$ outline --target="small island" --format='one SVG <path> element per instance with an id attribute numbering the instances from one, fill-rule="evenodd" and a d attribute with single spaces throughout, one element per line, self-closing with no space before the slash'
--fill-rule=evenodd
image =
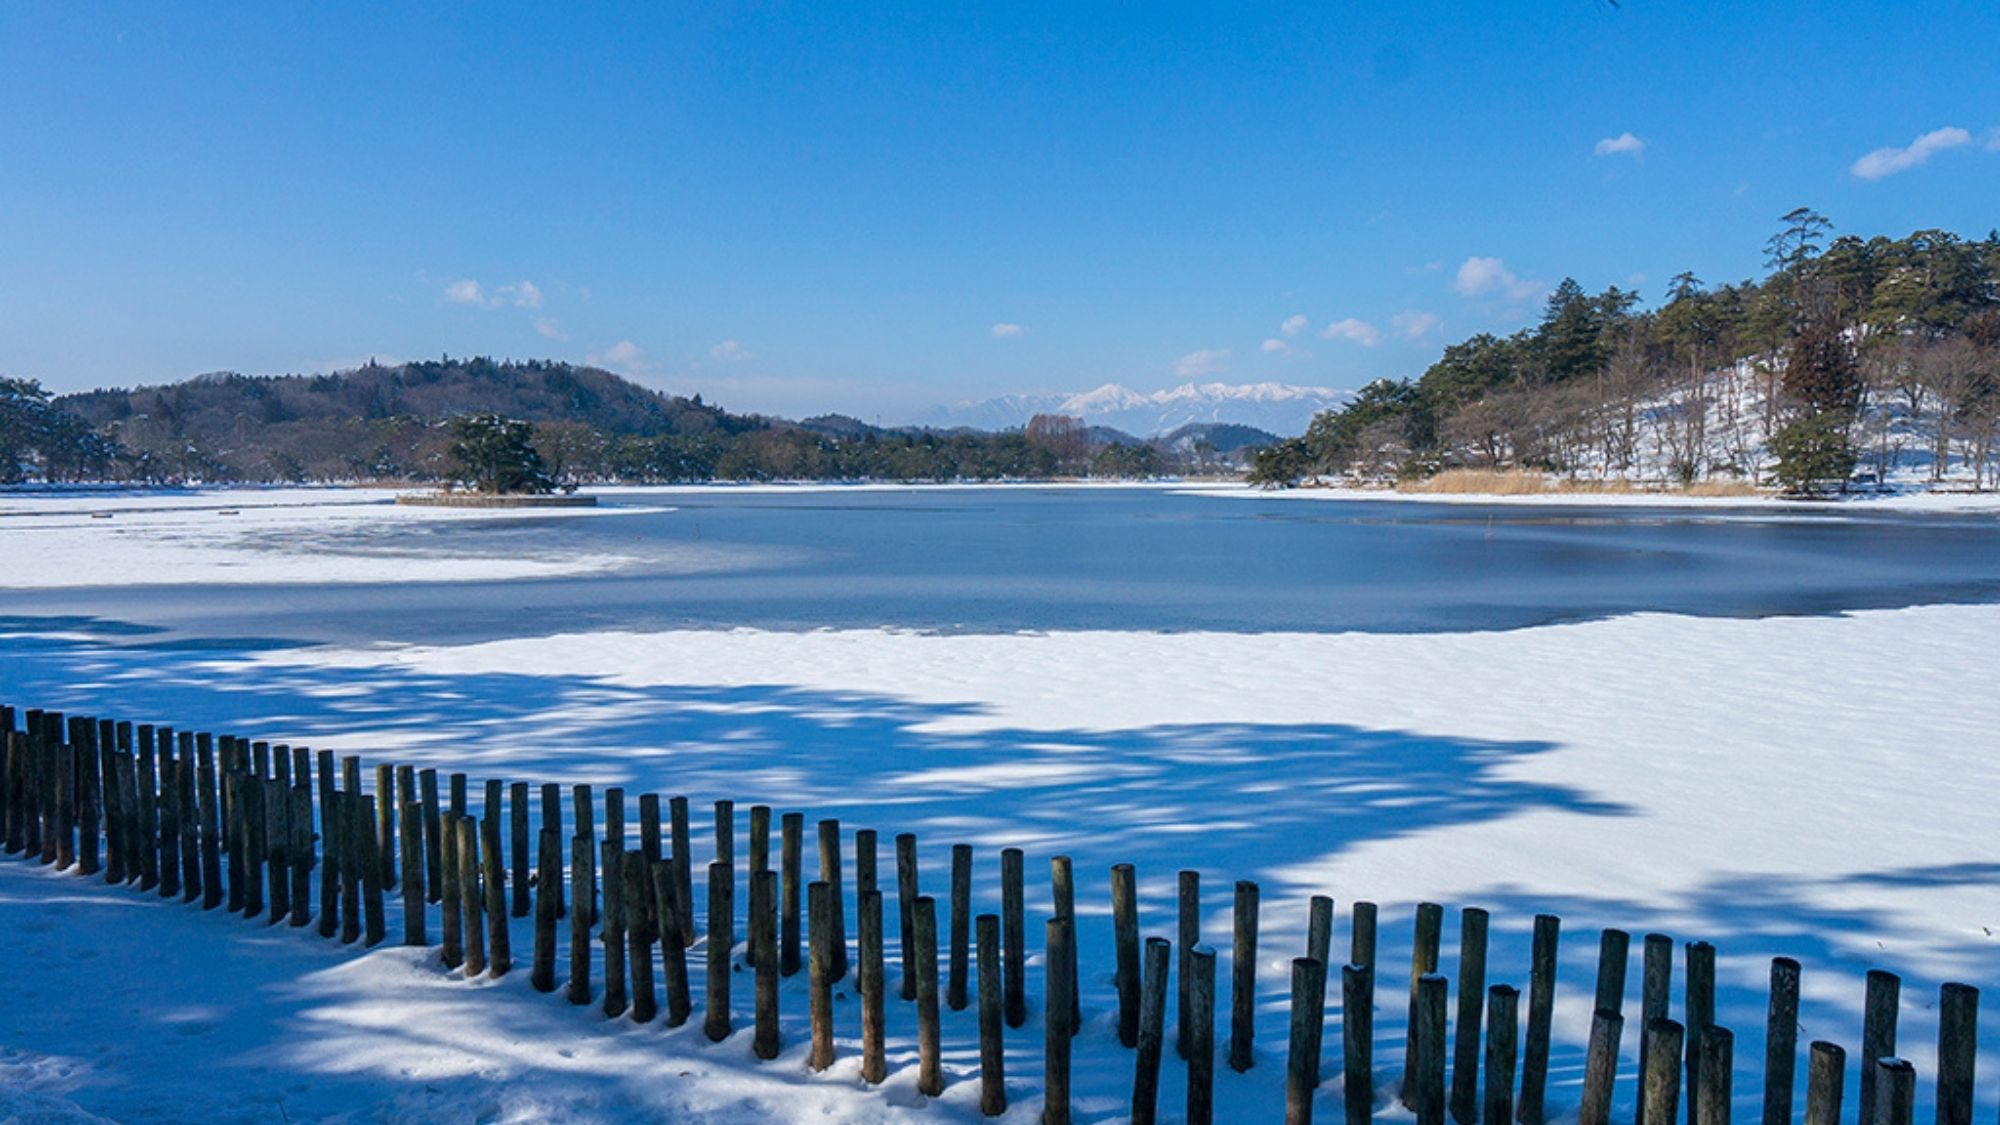
<path id="1" fill-rule="evenodd" d="M 455 470 L 442 490 L 397 496 L 397 504 L 473 508 L 595 507 L 597 497 L 576 494 L 574 484 L 558 489 L 534 445 L 534 425 L 492 413 L 460 415 L 451 422 L 453 441 L 449 451 Z"/>

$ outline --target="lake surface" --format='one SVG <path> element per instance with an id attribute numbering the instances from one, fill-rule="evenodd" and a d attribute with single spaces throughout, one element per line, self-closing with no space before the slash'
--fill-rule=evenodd
<path id="1" fill-rule="evenodd" d="M 1444 505 L 1203 497 L 1158 490 L 987 488 L 770 493 L 721 490 L 611 502 L 675 507 L 617 517 L 480 520 L 371 530 L 366 551 L 501 554 L 548 551 L 633 554 L 649 560 L 628 573 L 546 580 L 451 584 L 119 588 L 0 594 L 0 615 L 92 617 L 162 630 L 155 639 L 180 645 L 207 638 L 276 643 L 391 641 L 452 643 L 583 629 L 899 627 L 950 632 L 1093 629 L 1265 631 L 1429 631 L 1505 629 L 1644 611 L 1733 616 L 1811 614 L 1934 603 L 2000 601 L 2000 519 L 1989 516 Z M 265 544 L 272 550 L 356 550 L 354 543 L 293 533 Z"/>

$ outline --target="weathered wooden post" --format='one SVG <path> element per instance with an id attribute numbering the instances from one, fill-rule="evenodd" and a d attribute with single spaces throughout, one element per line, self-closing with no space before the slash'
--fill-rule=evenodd
<path id="1" fill-rule="evenodd" d="M 1807 1096 L 1803 1125 L 1839 1125 L 1844 1091 L 1845 1051 L 1839 1045 L 1824 1041 L 1813 1041 L 1809 1048 Z"/>
<path id="2" fill-rule="evenodd" d="M 1684 1029 L 1682 1025 L 1663 1016 L 1651 1020 L 1643 1039 L 1641 1107 L 1646 1120 L 1673 1123 L 1678 1121 Z"/>
<path id="3" fill-rule="evenodd" d="M 481 975 L 486 969 L 486 959 L 483 890 L 480 877 L 479 834 L 474 818 L 468 814 L 459 814 L 453 820 L 456 842 L 455 851 L 459 866 L 459 880 L 463 917 L 462 937 L 465 947 L 464 974 L 469 979 Z"/>
<path id="4" fill-rule="evenodd" d="M 425 847 L 426 897 L 428 902 L 437 903 L 444 897 L 445 867 L 442 860 L 442 824 L 437 771 L 432 767 L 419 770 L 418 779 L 422 805 L 423 833 Z"/>
<path id="5" fill-rule="evenodd" d="M 532 909 L 530 893 L 530 824 L 531 818 L 529 785 L 525 782 L 513 782 L 509 788 L 509 856 L 512 887 L 511 912 L 512 917 L 528 917 Z"/>
<path id="6" fill-rule="evenodd" d="M 1940 989 L 1937 1094 L 1937 1125 L 1970 1125 L 1972 1116 L 1979 990 L 1972 986 L 1956 982 L 1943 984 Z"/>
<path id="7" fill-rule="evenodd" d="M 210 736 L 204 732 L 197 739 L 197 783 L 199 807 L 201 874 L 199 881 L 203 910 L 211 910 L 223 905 L 224 897 L 221 857 L 221 812 L 219 803 L 217 770 Z M 325 917 L 328 905 L 323 900 L 321 936 L 333 936 Z M 322 753 L 322 769 L 326 768 L 332 761 L 331 753 Z M 323 800 L 323 811 L 330 803 L 330 797 Z M 324 867 L 331 868 L 331 856 Z"/>
<path id="8" fill-rule="evenodd" d="M 617 847 L 621 860 L 625 850 L 625 793 L 623 787 L 606 787 L 604 794 L 604 841 Z"/>
<path id="9" fill-rule="evenodd" d="M 671 840 L 676 904 L 683 929 L 681 937 L 684 947 L 692 947 L 696 940 L 692 891 L 692 857 L 688 799 L 681 794 L 669 798 L 669 828 Z"/>
<path id="10" fill-rule="evenodd" d="M 591 997 L 591 941 L 589 912 L 586 907 L 594 880 L 596 848 L 594 837 L 578 834 L 571 838 L 570 900 L 574 907 L 569 911 L 570 933 L 569 968 L 566 998 L 574 1005 L 587 1005 Z M 445 920 L 450 920 L 448 909 Z"/>
<path id="11" fill-rule="evenodd" d="M 971 885 L 973 861 L 972 845 L 956 844 L 951 848 L 949 944 L 949 972 L 945 1003 L 951 1010 L 958 1011 L 967 1008 L 971 932 Z"/>
<path id="12" fill-rule="evenodd" d="M 1365 964 L 1343 965 L 1342 1016 L 1344 1073 L 1343 1078 L 1343 1100 L 1346 1125 L 1367 1125 L 1373 1118 L 1374 1101 L 1373 1060 L 1373 967 Z"/>
<path id="13" fill-rule="evenodd" d="M 767 805 L 752 805 L 748 815 L 749 845 L 749 870 L 754 878 L 755 873 L 771 869 L 770 856 L 770 830 L 772 809 Z"/>
<path id="14" fill-rule="evenodd" d="M 264 813 L 265 857 L 267 861 L 269 920 L 274 925 L 285 917 L 289 910 L 290 841 L 289 758 L 281 746 L 274 760 L 274 772 L 279 775 L 261 782 Z M 156 802 L 157 812 L 164 817 L 172 805 L 170 799 Z M 162 757 L 163 764 L 170 766 L 172 760 Z"/>
<path id="15" fill-rule="evenodd" d="M 999 961 L 999 917 L 993 914 L 981 914 L 975 919 L 976 969 L 976 987 L 980 1053 L 980 1109 L 983 1116 L 994 1117 L 1005 1112 L 1003 1021 Z"/>
<path id="16" fill-rule="evenodd" d="M 1481 1120 L 1482 1125 L 1513 1125 L 1514 1086 L 1518 1028 L 1518 990 L 1511 985 L 1496 984 L 1489 987 L 1486 1013 L 1487 1035 L 1484 1056 L 1484 1095 Z"/>
<path id="17" fill-rule="evenodd" d="M 1172 959 L 1172 942 L 1162 937 L 1148 937 L 1144 947 L 1144 960 L 1136 1044 L 1131 1116 L 1134 1125 L 1153 1125 L 1157 1117 L 1157 1100 L 1160 1067 L 1164 1050 L 1164 1031 L 1167 1002 L 1167 981 Z"/>
<path id="18" fill-rule="evenodd" d="M 1795 1079 L 1800 979 L 1800 964 L 1791 958 L 1779 957 L 1772 960 L 1765 1043 L 1765 1066 L 1763 1112 L 1763 1125 L 1792 1125 L 1793 1094 Z"/>
<path id="19" fill-rule="evenodd" d="M 1025 982 L 1024 854 L 1020 848 L 1004 848 L 1001 853 L 1001 874 L 1004 1006 L 1005 1023 L 1011 1028 L 1020 1028 L 1026 1021 Z"/>
<path id="20" fill-rule="evenodd" d="M 1688 1125 L 1698 1125 L 1701 1058 L 1702 1054 L 1701 1042 L 1708 1029 L 1715 1021 L 1715 954 L 1712 944 L 1696 941 L 1685 946 L 1686 968 L 1684 987 L 1684 1048 L 1686 1055 Z"/>
<path id="21" fill-rule="evenodd" d="M 1586 1059 L 1584 1082 L 1579 1111 L 1579 1125 L 1608 1125 L 1622 1032 L 1623 1017 L 1616 1012 L 1599 1008 L 1593 1016 Z"/>
<path id="22" fill-rule="evenodd" d="M 534 942 L 531 969 L 531 984 L 538 992 L 554 992 L 558 912 L 557 890 L 561 882 L 560 840 L 556 830 L 544 829 L 538 835 L 538 860 L 535 887 Z M 415 910 L 422 913 L 420 881 L 412 873 L 418 870 L 406 860 L 405 903 L 416 903 Z M 406 806 L 404 822 L 405 839 L 410 839 L 410 807 Z"/>
<path id="23" fill-rule="evenodd" d="M 1307 956 L 1293 959 L 1292 989 L 1285 1117 L 1286 1125 L 1310 1125 L 1313 1115 L 1313 1100 L 1320 1081 L 1320 1054 L 1324 1017 L 1325 970 L 1323 963 Z"/>
<path id="24" fill-rule="evenodd" d="M 941 1038 L 937 947 L 936 905 L 934 896 L 920 895 L 913 904 L 916 993 L 919 1034 L 919 1092 L 930 1097 L 941 1096 L 944 1086 L 941 1064 Z"/>
<path id="25" fill-rule="evenodd" d="M 651 917 L 652 884 L 642 849 L 634 849 L 623 852 L 619 872 L 627 945 L 627 966 L 630 980 L 631 1016 L 635 1023 L 648 1023 L 658 1014 L 652 958 L 653 921 Z"/>
<path id="26" fill-rule="evenodd" d="M 602 1010 L 609 1019 L 621 1016 L 630 1008 L 626 982 L 626 933 L 629 920 L 624 894 L 623 864 L 624 852 L 620 843 L 606 839 L 597 842 L 601 882 L 600 939 L 603 947 L 604 983 Z M 587 900 L 578 899 L 579 908 Z"/>
<path id="27" fill-rule="evenodd" d="M 1334 899 L 1325 895 L 1312 895 L 1309 900 L 1309 916 L 1307 936 L 1306 956 L 1319 961 L 1324 965 L 1329 964 L 1334 906 Z"/>
<path id="28" fill-rule="evenodd" d="M 441 868 L 441 959 L 447 969 L 459 969 L 465 964 L 465 896 L 460 886 L 461 870 L 455 861 Z M 454 839 L 449 852 L 456 859 L 458 827 L 456 814 L 441 814 L 440 832 Z M 326 920 L 323 912 L 321 929 L 324 935 Z"/>
<path id="29" fill-rule="evenodd" d="M 878 832 L 871 828 L 857 828 L 853 834 L 855 861 L 855 893 L 858 899 L 861 894 L 878 889 Z"/>
<path id="30" fill-rule="evenodd" d="M 659 914 L 660 947 L 667 998 L 667 1023 L 669 1027 L 683 1026 L 691 1012 L 691 999 L 686 967 L 687 947 L 678 939 L 681 932 L 679 913 L 672 863 L 662 860 L 651 865 L 654 905 Z"/>
<path id="31" fill-rule="evenodd" d="M 1255 973 L 1258 925 L 1259 888 L 1255 882 L 1238 880 L 1235 885 L 1233 906 L 1230 1039 L 1228 1065 L 1240 1074 L 1252 1066 L 1255 1008 Z"/>
<path id="32" fill-rule="evenodd" d="M 1194 870 L 1180 870 L 1177 876 L 1177 928 L 1178 944 L 1177 1011 L 1178 1017 L 1176 1051 L 1181 1057 L 1188 1058 L 1191 1050 L 1190 1038 L 1193 1021 L 1191 1008 L 1194 973 L 1192 960 L 1196 949 L 1200 944 L 1199 873 Z"/>
<path id="33" fill-rule="evenodd" d="M 540 788 L 541 830 L 556 833 L 559 840 L 564 839 L 561 809 L 561 786 L 557 783 L 543 783 Z M 565 887 L 559 878 L 553 892 L 557 917 L 559 920 L 567 916 Z M 562 866 L 559 852 L 558 867 Z"/>
<path id="34" fill-rule="evenodd" d="M 480 824 L 482 859 L 481 869 L 484 886 L 483 902 L 488 932 L 487 947 L 490 974 L 495 978 L 503 976 L 512 969 L 508 905 L 505 885 L 501 837 L 502 809 L 496 801 L 485 808 Z"/>
<path id="35" fill-rule="evenodd" d="M 1880 1076 L 1877 1061 L 1895 1056 L 1901 977 L 1885 970 L 1869 970 L 1866 977 L 1861 1053 L 1858 1063 L 1860 1080 L 1857 1122 L 1866 1125 L 1877 1121 L 1876 1086 Z"/>
<path id="36" fill-rule="evenodd" d="M 288 825 L 290 836 L 288 855 L 291 863 L 289 923 L 292 928 L 304 928 L 311 920 L 311 875 L 316 863 L 314 854 L 315 836 L 312 817 L 313 793 L 308 781 L 300 779 L 291 786 L 288 797 L 289 808 Z M 188 849 L 184 821 L 182 855 L 184 884 L 190 874 L 193 855 Z M 184 759 L 181 764 L 182 780 L 184 784 L 190 771 L 189 763 Z M 185 813 L 192 791 L 182 794 L 182 808 Z M 188 894 L 192 895 L 195 887 L 188 885 Z"/>
<path id="37" fill-rule="evenodd" d="M 1215 950 L 1207 946 L 1198 944 L 1190 951 L 1189 962 L 1193 980 L 1189 990 L 1187 1075 L 1186 1120 L 1189 1125 L 1209 1125 L 1213 1118 Z"/>
<path id="38" fill-rule="evenodd" d="M 735 827 L 733 800 L 721 799 L 713 803 L 715 849 L 714 854 L 715 861 L 725 864 L 729 871 L 733 887 Z"/>
<path id="39" fill-rule="evenodd" d="M 857 899 L 858 982 L 861 1010 L 862 1063 L 861 1070 L 863 1081 L 878 1085 L 886 1077 L 885 1035 L 886 997 L 885 993 L 883 907 L 881 892 L 872 886 Z"/>
<path id="40" fill-rule="evenodd" d="M 1420 1121 L 1425 1110 L 1421 1104 L 1422 1080 L 1418 1071 L 1420 1036 L 1418 988 L 1422 977 L 1437 972 L 1441 942 L 1443 908 L 1438 903 L 1422 902 L 1416 908 L 1413 936 L 1406 1040 L 1402 1100 L 1405 1107 L 1419 1114 Z M 1439 1105 L 1440 1120 L 1444 1108 Z"/>
<path id="41" fill-rule="evenodd" d="M 386 938 L 381 858 L 376 854 L 375 828 L 379 822 L 375 813 L 376 795 L 356 793 L 348 798 L 354 817 L 350 838 L 358 842 L 359 862 L 361 866 L 361 904 L 364 923 L 363 943 L 366 948 L 379 944 Z M 253 782 L 245 791 L 256 792 L 260 787 Z M 385 801 L 390 794 L 379 794 Z"/>
<path id="42" fill-rule="evenodd" d="M 1460 1125 L 1475 1125 L 1480 1115 L 1478 1084 L 1481 1040 L 1482 1006 L 1486 1000 L 1486 965 L 1490 914 L 1482 908 L 1469 907 L 1462 910 L 1458 968 L 1458 993 L 1449 1104 L 1451 1117 Z"/>
<path id="43" fill-rule="evenodd" d="M 768 1060 L 779 1054 L 779 978 L 777 970 L 775 922 L 775 904 L 778 875 L 768 864 L 768 807 L 763 818 L 764 867 L 756 865 L 757 827 L 756 805 L 752 813 L 752 863 L 749 892 L 749 927 L 750 955 L 754 970 L 755 1025 L 752 1048 L 758 1058 Z"/>
<path id="44" fill-rule="evenodd" d="M 828 818 L 818 821 L 818 850 L 820 881 L 828 885 L 828 971 L 833 981 L 841 980 L 848 972 L 847 935 L 844 917 L 844 884 L 842 869 L 840 824 L 837 819 Z"/>
<path id="45" fill-rule="evenodd" d="M 1540 914 L 1534 920 L 1532 945 L 1528 1012 L 1523 1043 L 1523 1057 L 1517 1115 L 1520 1125 L 1545 1125 L 1544 1098 L 1548 1068 L 1560 921 L 1556 915 Z"/>
<path id="46" fill-rule="evenodd" d="M 1059 967 L 1069 963 L 1073 933 L 1071 916 L 1057 916 L 1046 920 L 1046 963 L 1049 969 L 1045 977 L 1045 1060 L 1043 1125 L 1068 1125 L 1071 1110 L 1070 1083 L 1072 1030 L 1070 1026 L 1073 1004 L 1070 992 L 1072 981 Z M 1189 1121 L 1197 1120 L 1191 1107 Z"/>
<path id="47" fill-rule="evenodd" d="M 396 830 L 395 766 L 386 763 L 375 766 L 375 803 L 376 821 L 374 827 L 376 847 L 380 865 L 379 880 L 384 893 L 397 887 L 397 867 L 396 858 L 399 842 Z"/>
<path id="48" fill-rule="evenodd" d="M 730 865 L 718 859 L 708 865 L 708 880 L 706 1006 L 704 1033 L 710 1041 L 720 1041 L 731 1032 L 730 994 L 730 959 L 733 948 L 733 879 Z"/>
<path id="49" fill-rule="evenodd" d="M 915 945 L 914 932 L 914 903 L 918 893 L 918 875 L 915 835 L 902 832 L 895 837 L 896 867 L 899 913 L 899 941 L 901 952 L 901 969 L 898 992 L 901 999 L 907 1001 L 915 999 L 914 960 Z M 1058 971 L 1052 965 L 1050 972 Z"/>
<path id="50" fill-rule="evenodd" d="M 591 841 L 589 869 L 593 872 L 592 880 L 582 886 L 586 897 L 578 898 L 572 893 L 571 909 L 582 915 L 586 926 L 596 926 L 598 922 L 596 872 L 602 853 L 597 840 L 592 787 L 587 784 L 572 784 L 571 789 L 571 810 L 574 827 L 573 835 Z"/>
<path id="51" fill-rule="evenodd" d="M 813 881 L 807 888 L 809 935 L 808 947 L 809 1015 L 811 1030 L 809 1066 L 814 1072 L 823 1071 L 830 1067 L 834 1057 L 832 1023 L 832 948 L 834 944 L 831 921 L 831 887 L 825 880 Z"/>
<path id="52" fill-rule="evenodd" d="M 406 800 L 399 825 L 399 840 L 403 876 L 401 884 L 405 945 L 421 947 L 428 944 L 423 862 L 422 805 L 414 800 Z"/>
<path id="53" fill-rule="evenodd" d="M 134 843 L 138 850 L 140 892 L 155 891 L 159 884 L 159 852 L 158 762 L 154 740 L 149 737 L 139 741 L 136 764 L 137 808 L 137 831 Z M 77 773 L 73 781 L 79 803 L 92 796 L 83 780 L 88 771 L 84 761 L 89 755 L 81 755 L 75 764 Z M 79 818 L 81 830 L 86 837 L 94 837 L 95 816 L 87 812 Z M 89 850 L 95 851 L 93 838 Z"/>
<path id="54" fill-rule="evenodd" d="M 645 793 L 639 797 L 640 827 L 640 847 L 646 857 L 648 873 L 652 871 L 652 866 L 665 860 L 667 855 L 664 844 L 663 825 L 660 797 L 655 793 Z"/>
<path id="55" fill-rule="evenodd" d="M 1133 865 L 1120 863 L 1111 867 L 1111 894 L 1115 955 L 1115 986 L 1119 1002 L 1118 1034 L 1121 1045 L 1129 1049 L 1137 1046 L 1141 987 L 1140 936 L 1137 915 L 1135 870 Z"/>
<path id="56" fill-rule="evenodd" d="M 1877 1114 L 1874 1125 L 1912 1125 L 1915 1082 L 1915 1071 L 1912 1064 L 1900 1058 L 1885 1058 L 1877 1061 Z"/>
<path id="57" fill-rule="evenodd" d="M 1412 1056 L 1407 1062 L 1415 1076 L 1414 1108 L 1418 1125 L 1443 1125 L 1446 1117 L 1445 1060 L 1448 1051 L 1445 1025 L 1448 979 L 1434 970 L 1417 977 L 1410 1050 L 1405 1055 Z"/>
<path id="58" fill-rule="evenodd" d="M 1731 1093 L 1733 1073 L 1733 1035 L 1729 1029 L 1711 1024 L 1700 1035 L 1701 1062 L 1698 1069 L 1700 1080 L 1694 1091 L 1697 1113 L 1697 1125 L 1731 1125 Z"/>
<path id="59" fill-rule="evenodd" d="M 780 867 L 781 871 L 779 956 L 780 974 L 786 977 L 795 975 L 800 967 L 800 924 L 803 813 L 787 812 L 781 815 Z"/>
<path id="60" fill-rule="evenodd" d="M 159 870 L 158 890 L 161 897 L 169 899 L 179 897 L 182 889 L 181 853 L 180 849 L 182 808 L 180 798 L 183 760 L 175 753 L 171 730 L 163 730 L 159 734 L 158 864 Z M 84 861 L 91 865 L 86 875 L 97 870 L 99 800 L 96 771 L 86 764 L 85 783 L 90 792 L 85 808 L 87 825 Z M 290 820 L 289 783 L 285 787 L 287 828 Z M 286 841 L 288 856 L 291 843 L 289 834 Z"/>
<path id="61" fill-rule="evenodd" d="M 1668 1018 L 1671 992 L 1672 976 L 1673 941 L 1668 935 L 1650 932 L 1643 938 L 1642 972 L 1642 1021 L 1640 1035 L 1641 1075 L 1645 1075 L 1651 1053 L 1649 1043 L 1655 1021 Z M 1635 1106 L 1635 1125 L 1645 1125 L 1650 1108 L 1648 1097 L 1643 1094 Z M 1677 1120 L 1670 1120 L 1664 1125 L 1678 1125 Z"/>
<path id="62" fill-rule="evenodd" d="M 242 913 L 247 917 L 255 918 L 263 912 L 264 870 L 263 832 L 265 821 L 262 781 L 246 770 L 238 770 L 236 774 L 236 808 L 239 857 L 243 860 L 240 882 L 240 902 Z M 135 844 L 133 859 L 138 859 L 136 844 L 142 833 L 134 831 L 128 838 Z M 133 820 L 136 825 L 138 817 L 135 801 Z"/>
<path id="63" fill-rule="evenodd" d="M 1081 1031 L 1080 981 L 1075 940 L 1075 889 L 1073 863 L 1070 856 L 1058 855 L 1050 859 L 1052 901 L 1055 915 L 1072 919 L 1071 931 L 1072 939 L 1068 946 L 1069 960 L 1058 968 L 1068 977 L 1072 1008 L 1068 1024 L 1072 1037 Z"/>

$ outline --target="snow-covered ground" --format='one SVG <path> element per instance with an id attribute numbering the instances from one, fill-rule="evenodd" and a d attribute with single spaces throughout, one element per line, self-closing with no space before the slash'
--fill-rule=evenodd
<path id="1" fill-rule="evenodd" d="M 2000 492 L 1913 487 L 1893 492 L 1862 492 L 1812 499 L 1794 499 L 1771 493 L 1730 496 L 1690 495 L 1673 491 L 1641 492 L 1551 492 L 1522 494 L 1401 492 L 1393 489 L 1319 486 L 1284 489 L 1208 486 L 1175 490 L 1183 494 L 1239 499 L 1273 499 L 1295 501 L 1338 501 L 1399 502 L 1468 506 L 1642 508 L 1680 508 L 1705 510 L 1920 513 L 1973 513 L 2000 512 Z"/>
<path id="2" fill-rule="evenodd" d="M 1228 979 L 1228 886 L 1239 877 L 1263 886 L 1257 1065 L 1244 1076 L 1216 1068 L 1225 1120 L 1275 1121 L 1282 1099 L 1289 958 L 1302 951 L 1309 895 L 1335 895 L 1339 950 L 1355 898 L 1382 904 L 1377 1078 L 1398 1075 L 1410 912 L 1421 899 L 1493 911 L 1492 980 L 1525 984 L 1529 923 L 1539 910 L 1565 919 L 1551 1108 L 1574 1115 L 1600 926 L 1634 933 L 1628 1012 L 1637 1006 L 1637 936 L 1653 930 L 1718 946 L 1720 1021 L 1736 1030 L 1737 1115 L 1757 1113 L 1768 958 L 1785 953 L 1805 966 L 1801 1037 L 1858 1046 L 1862 972 L 1876 965 L 1904 972 L 1901 1051 L 1930 1074 L 1939 982 L 1991 983 L 2000 913 L 1991 831 L 2000 700 L 1989 688 L 2000 606 L 1948 606 L 1826 617 L 1729 621 L 1652 615 L 1506 632 L 1416 635 L 1071 633 L 941 636 L 884 630 L 584 632 L 445 647 L 337 647 L 259 651 L 122 646 L 75 623 L 16 621 L 0 640 L 0 699 L 253 736 L 510 779 L 585 782 L 793 809 L 921 839 L 924 889 L 940 893 L 948 844 L 977 847 L 976 910 L 996 908 L 998 849 L 1028 849 L 1030 923 L 1047 912 L 1046 858 L 1064 852 L 1077 861 L 1086 1023 L 1076 1051 L 1079 1120 L 1122 1119 L 1132 1059 L 1114 1040 L 1107 868 L 1120 860 L 1138 865 L 1144 931 L 1171 934 L 1175 871 L 1202 871 L 1207 933 Z M 946 1097 L 930 1104 L 915 1093 L 914 1007 L 891 1000 L 888 1090 L 860 1084 L 852 993 L 840 1005 L 840 1063 L 824 1076 L 806 1071 L 803 978 L 786 984 L 783 1057 L 757 1064 L 748 1050 L 748 973 L 735 974 L 739 1033 L 713 1046 L 695 1030 L 618 1023 L 529 990 L 525 968 L 495 984 L 451 978 L 428 953 L 386 947 L 364 954 L 286 929 L 267 929 L 10 861 L 0 862 L 0 990 L 0 1119 L 343 1120 L 967 1120 L 977 1116 L 973 1014 L 945 1012 Z M 1014 1122 L 1037 1119 L 1041 1032 L 1036 1020 L 1006 1036 Z M 1338 1121 L 1338 989 L 1332 991 L 1318 1114 Z M 197 505 L 97 565 L 136 566 L 146 540 L 219 517 Z M 209 543 L 220 559 L 256 569 L 272 552 L 255 538 Z M 1614 1117 L 1630 1119 L 1637 1033 L 1627 1034 Z M 1166 1118 L 1178 1116 L 1185 1071 L 1169 1051 L 1162 1084 Z M 1989 1063 L 1978 1086 L 1980 1115 L 1999 1106 Z M 1445 970 L 1455 970 L 1456 910 L 1446 918 Z M 39 541 L 96 534 L 100 520 Z"/>

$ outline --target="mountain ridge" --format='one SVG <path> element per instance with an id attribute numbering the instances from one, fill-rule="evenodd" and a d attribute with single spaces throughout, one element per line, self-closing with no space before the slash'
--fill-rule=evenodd
<path id="1" fill-rule="evenodd" d="M 996 431 L 1024 426 L 1035 414 L 1059 414 L 1082 419 L 1088 425 L 1112 427 L 1142 437 L 1157 437 L 1192 424 L 1242 425 L 1284 436 L 1302 434 L 1314 415 L 1350 400 L 1349 390 L 1268 382 L 1240 384 L 1189 382 L 1152 392 L 1139 391 L 1117 383 L 1106 383 L 1088 391 L 1044 394 L 1015 393 L 933 407 L 912 418 L 912 424 L 939 428 L 966 427 Z"/>

